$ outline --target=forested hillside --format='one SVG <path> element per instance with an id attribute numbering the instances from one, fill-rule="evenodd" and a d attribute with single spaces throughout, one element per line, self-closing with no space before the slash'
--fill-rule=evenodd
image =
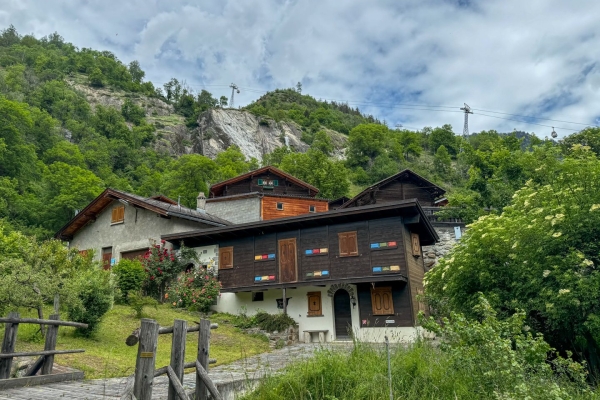
<path id="1" fill-rule="evenodd" d="M 481 214 L 483 208 L 501 209 L 528 179 L 542 179 L 546 166 L 560 161 L 575 143 L 587 144 L 595 152 L 600 151 L 597 128 L 590 128 L 567 138 L 559 144 L 529 136 L 520 139 L 516 134 L 499 134 L 495 131 L 479 132 L 466 141 L 454 134 L 451 125 L 433 128 L 426 127 L 419 131 L 392 130 L 372 116 L 367 116 L 345 104 L 317 100 L 301 92 L 300 88 L 271 91 L 243 109 L 258 116 L 261 124 L 276 124 L 283 120 L 296 125 L 308 149 L 304 154 L 282 146 L 260 160 L 246 158 L 238 148 L 232 147 L 210 159 L 199 154 L 174 155 L 164 144 L 171 140 L 163 134 L 168 120 L 180 120 L 184 129 L 198 129 L 198 118 L 202 113 L 217 107 L 227 110 L 227 97 L 218 99 L 205 90 L 195 93 L 180 80 L 172 79 L 160 87 L 144 80 L 145 74 L 136 60 L 126 66 L 110 52 L 76 48 L 56 33 L 43 38 L 19 35 L 12 26 L 0 33 L 0 217 L 8 228 L 48 237 L 107 186 L 146 196 L 161 193 L 194 207 L 197 192 L 206 190 L 210 184 L 245 172 L 261 165 L 272 164 L 320 188 L 322 197 L 331 198 L 355 194 L 362 188 L 408 167 L 448 189 L 450 198 L 462 217 L 470 220 Z M 344 157 L 333 157 L 332 133 L 348 138 Z M 110 97 L 108 102 L 92 101 L 101 95 Z M 118 101 L 112 101 L 109 94 L 118 92 Z"/>

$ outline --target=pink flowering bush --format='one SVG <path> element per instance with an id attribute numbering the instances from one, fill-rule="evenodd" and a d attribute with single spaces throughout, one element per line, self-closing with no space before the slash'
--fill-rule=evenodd
<path id="1" fill-rule="evenodd" d="M 150 247 L 142 259 L 142 263 L 146 274 L 143 285 L 144 291 L 147 295 L 159 300 L 163 300 L 166 288 L 186 267 L 192 260 L 196 259 L 196 255 L 194 251 L 190 249 L 182 247 L 177 255 L 174 251 L 165 247 L 165 242 L 163 239 L 160 244 L 156 244 Z"/>
<path id="2" fill-rule="evenodd" d="M 217 278 L 210 273 L 204 270 L 194 270 L 181 275 L 170 285 L 164 299 L 169 302 L 174 307 L 181 307 L 199 311 L 208 311 L 210 307 L 215 301 L 220 294 L 221 285 Z"/>

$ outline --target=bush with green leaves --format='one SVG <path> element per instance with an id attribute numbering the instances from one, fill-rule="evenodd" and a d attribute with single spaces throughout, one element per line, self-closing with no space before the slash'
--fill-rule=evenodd
<path id="1" fill-rule="evenodd" d="M 122 303 L 128 303 L 128 297 L 130 292 L 136 292 L 141 291 L 144 280 L 146 276 L 142 263 L 138 260 L 121 259 L 112 269 L 112 271 L 115 275 L 115 283 L 118 290 L 118 296 L 115 300 Z"/>
<path id="2" fill-rule="evenodd" d="M 143 311 L 145 307 L 153 307 L 157 310 L 158 301 L 152 298 L 147 296 L 143 296 L 142 291 L 133 291 L 128 293 L 128 302 L 130 306 L 134 312 L 136 318 L 143 318 Z"/>
<path id="3" fill-rule="evenodd" d="M 211 305 L 215 303 L 220 293 L 221 284 L 215 276 L 209 271 L 201 269 L 195 269 L 191 271 L 180 275 L 171 285 L 165 295 L 165 300 L 172 304 L 173 307 L 182 307 L 204 312 L 209 311 Z"/>
<path id="4" fill-rule="evenodd" d="M 546 341 L 564 355 L 570 350 L 579 360 L 585 360 L 592 374 L 598 377 L 600 370 L 600 295 L 600 223 L 600 162 L 590 150 L 580 146 L 559 165 L 546 169 L 553 176 L 548 183 L 531 180 L 515 194 L 509 206 L 505 207 L 501 215 L 490 215 L 481 217 L 471 225 L 458 245 L 425 276 L 425 294 L 434 312 L 441 316 L 448 316 L 452 311 L 461 313 L 470 318 L 477 318 L 473 307 L 479 303 L 479 292 L 483 293 L 501 318 L 508 318 L 521 309 L 525 312 L 527 324 L 535 332 L 543 334 Z"/>
<path id="5" fill-rule="evenodd" d="M 143 285 L 144 292 L 148 295 L 160 301 L 167 298 L 165 296 L 168 287 L 176 278 L 181 273 L 182 273 L 189 264 L 197 260 L 197 254 L 192 250 L 183 246 L 177 253 L 166 246 L 165 240 L 161 240 L 160 244 L 156 244 L 150 247 L 150 248 L 141 260 L 145 271 L 146 276 Z"/>
<path id="6" fill-rule="evenodd" d="M 114 288 L 110 272 L 102 270 L 98 268 L 86 271 L 70 284 L 77 295 L 75 299 L 67 304 L 67 312 L 70 320 L 88 324 L 88 328 L 77 328 L 77 332 L 83 336 L 87 337 L 92 335 L 98 327 L 103 316 L 109 311 L 113 304 Z"/>

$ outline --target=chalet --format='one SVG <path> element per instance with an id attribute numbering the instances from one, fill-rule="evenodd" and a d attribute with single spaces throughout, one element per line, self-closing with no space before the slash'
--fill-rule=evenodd
<path id="1" fill-rule="evenodd" d="M 151 242 L 159 242 L 161 234 L 165 234 L 231 225 L 228 221 L 208 214 L 203 210 L 193 210 L 177 204 L 177 202 L 164 196 L 156 196 L 147 198 L 113 189 L 106 189 L 55 234 L 56 238 L 70 242 L 68 247 L 73 247 L 85 252 L 93 250 L 95 258 L 103 261 L 104 268 L 108 268 L 122 258 L 135 258 L 144 254 L 148 249 Z M 205 260 L 200 261 L 209 264 L 211 255 L 216 259 L 215 251 L 202 254 Z"/>
<path id="2" fill-rule="evenodd" d="M 436 202 L 446 191 L 442 188 L 438 186 L 408 169 L 406 169 L 396 174 L 382 180 L 370 186 L 351 199 L 344 203 L 340 208 L 346 208 L 374 204 L 383 204 L 400 200 L 416 198 L 422 206 L 435 207 L 440 206 Z"/>
<path id="3" fill-rule="evenodd" d="M 238 313 L 242 310 L 251 313 L 261 310 L 274 313 L 283 308 L 297 323 L 308 339 L 312 333 L 319 334 L 319 339 L 328 341 L 348 339 L 351 335 L 364 341 L 382 341 L 385 335 L 396 341 L 412 339 L 417 331 L 417 314 L 422 308 L 418 295 L 422 293 L 424 270 L 421 246 L 434 244 L 439 238 L 416 199 L 400 201 L 341 209 L 325 212 L 258 221 L 189 232 L 163 235 L 164 240 L 194 248 L 200 253 L 217 245 L 219 256 L 217 268 L 223 292 L 214 309 L 223 312 Z"/>
<path id="4" fill-rule="evenodd" d="M 272 166 L 267 166 L 211 186 L 208 199 L 204 200 L 201 193 L 198 201 L 204 203 L 206 212 L 219 217 L 224 218 L 233 223 L 246 223 L 294 216 L 298 215 L 328 211 L 328 200 L 316 198 L 319 190 L 315 187 L 292 176 Z"/>

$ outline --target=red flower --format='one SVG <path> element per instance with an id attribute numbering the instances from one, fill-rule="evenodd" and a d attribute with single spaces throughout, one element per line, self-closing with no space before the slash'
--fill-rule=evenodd
<path id="1" fill-rule="evenodd" d="M 152 276 L 151 275 L 150 280 L 154 280 L 155 278 L 156 277 Z"/>

